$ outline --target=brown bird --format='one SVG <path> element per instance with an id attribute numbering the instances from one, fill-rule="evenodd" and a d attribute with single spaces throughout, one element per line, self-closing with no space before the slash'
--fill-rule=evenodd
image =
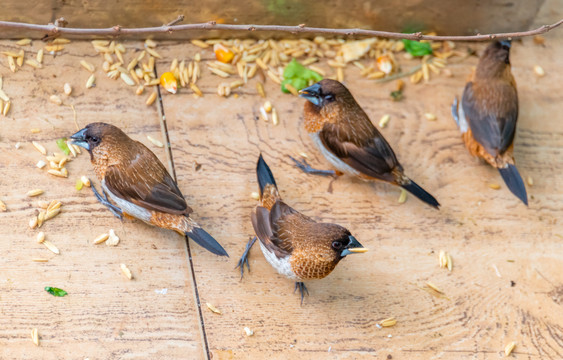
<path id="1" fill-rule="evenodd" d="M 308 100 L 305 104 L 304 109 L 305 128 L 325 158 L 340 172 L 355 176 L 367 181 L 379 180 L 400 186 L 431 206 L 438 208 L 440 205 L 436 199 L 404 174 L 403 169 L 391 147 L 374 125 L 346 87 L 338 81 L 326 79 L 300 91 L 300 96 Z M 335 174 L 337 172 L 312 169 L 305 161 L 301 162 L 293 159 L 300 168 L 307 173 L 320 174 Z"/>
<path id="2" fill-rule="evenodd" d="M 504 40 L 491 43 L 480 58 L 479 63 L 471 81 L 466 84 L 460 106 L 458 106 L 457 97 L 452 106 L 452 114 L 462 134 L 462 138 L 467 148 L 472 155 L 483 159 L 498 170 L 510 191 L 524 203 L 528 205 L 526 189 L 522 179 L 514 164 L 513 148 L 518 112 L 518 99 L 516 83 L 511 71 L 509 57 L 511 45 L 510 41 Z"/>
<path id="3" fill-rule="evenodd" d="M 223 247 L 194 221 L 189 216 L 193 211 L 187 204 L 176 183 L 154 153 L 141 143 L 130 138 L 120 129 L 112 125 L 100 122 L 90 124 L 70 137 L 73 143 L 84 148 L 89 152 L 94 169 L 103 189 L 104 197 L 99 194 L 92 184 L 92 188 L 97 199 L 111 210 L 114 215 L 121 219 L 123 215 L 141 220 L 151 225 L 173 230 L 187 236 L 212 253 L 223 256 L 229 256 Z M 112 204 L 108 198 L 108 193 L 110 198 L 116 205 Z"/>
<path id="4" fill-rule="evenodd" d="M 295 289 L 299 288 L 303 302 L 304 292 L 308 292 L 303 281 L 323 278 L 330 274 L 342 258 L 350 254 L 362 253 L 367 251 L 351 234 L 346 228 L 336 224 L 317 222 L 293 209 L 281 200 L 275 180 L 269 167 L 260 155 L 256 169 L 260 192 L 260 201 L 251 214 L 252 223 L 256 234 L 260 241 L 260 247 L 267 261 L 282 275 L 296 281 Z M 237 266 L 241 268 L 242 278 L 245 262 L 249 271 L 248 254 L 250 249 L 256 240 L 255 236 L 248 244 Z"/>

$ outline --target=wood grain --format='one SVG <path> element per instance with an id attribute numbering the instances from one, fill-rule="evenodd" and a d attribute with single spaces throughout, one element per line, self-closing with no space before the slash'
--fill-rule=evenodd
<path id="1" fill-rule="evenodd" d="M 265 100 L 256 95 L 254 80 L 227 99 L 215 95 L 220 80 L 205 69 L 199 85 L 206 95 L 198 100 L 183 88 L 177 95 L 163 95 L 179 186 L 194 211 L 193 218 L 225 246 L 231 258 L 216 258 L 192 243 L 192 254 L 202 303 L 209 302 L 222 311 L 222 316 L 202 309 L 213 359 L 325 359 L 498 359 L 507 343 L 516 340 L 515 358 L 560 359 L 563 355 L 563 276 L 561 269 L 563 198 L 562 115 L 559 109 L 561 34 L 549 34 L 544 48 L 527 39 L 513 46 L 512 62 L 520 97 L 520 115 L 515 146 L 516 163 L 524 178 L 533 177 L 528 209 L 505 188 L 497 171 L 469 157 L 448 110 L 454 95 L 460 96 L 466 77 L 478 60 L 474 58 L 450 66 L 454 77 L 434 76 L 428 85 L 406 85 L 404 101 L 398 103 L 388 100 L 395 83 L 379 85 L 361 78 L 356 68 L 346 68 L 346 84 L 375 124 L 384 113 L 392 115 L 388 126 L 382 130 L 408 174 L 441 202 L 443 208 L 437 212 L 410 196 L 405 204 L 398 204 L 399 189 L 381 183 L 371 184 L 344 176 L 333 183 L 333 193 L 327 191 L 330 179 L 305 175 L 295 168 L 288 156 L 306 152 L 312 166 L 328 167 L 302 128 L 302 99 L 280 93 L 278 86 L 267 81 L 266 92 L 281 116 L 278 127 L 259 119 L 259 108 Z M 91 121 L 106 121 L 122 127 L 130 136 L 146 144 L 164 161 L 164 150 L 152 146 L 145 135 L 161 138 L 156 108 L 144 106 L 145 97 L 134 96 L 134 88 L 108 79 L 97 69 L 98 85 L 89 91 L 83 88 L 89 74 L 77 64 L 84 57 L 101 66 L 88 43 L 71 43 L 60 57 L 48 58 L 44 70 L 10 73 L 4 60 L 0 64 L 6 92 L 15 100 L 9 118 L 0 118 L 0 165 L 5 175 L 0 181 L 0 197 L 10 211 L 0 214 L 0 249 L 3 253 L 0 277 L 0 358 L 191 359 L 204 357 L 183 239 L 173 233 L 128 220 L 121 223 L 96 201 L 88 189 L 77 192 L 73 184 L 78 175 L 93 175 L 86 153 L 69 163 L 70 179 L 53 178 L 33 166 L 42 157 L 29 143 L 35 139 L 55 151 L 55 140 L 74 131 L 71 109 L 48 102 L 51 93 L 61 93 L 64 82 L 73 83 L 76 92 L 63 102 L 75 105 L 81 127 Z M 311 293 L 302 306 L 291 282 L 275 273 L 257 248 L 251 251 L 251 271 L 242 279 L 234 267 L 252 231 L 250 212 L 256 202 L 249 195 L 256 190 L 255 165 L 260 151 L 271 167 L 283 197 L 290 205 L 312 217 L 346 226 L 370 252 L 345 258 L 328 278 L 307 284 Z M 63 200 L 63 213 L 43 226 L 48 238 L 62 250 L 56 257 L 34 241 L 36 233 L 26 226 L 39 200 Z M 162 73 L 174 57 L 190 59 L 199 49 L 184 43 L 171 42 L 158 45 L 165 59 L 156 64 Z M 95 237 L 113 227 L 123 241 L 115 248 L 90 243 Z M 453 272 L 438 268 L 438 253 L 442 248 L 453 256 Z M 70 292 L 66 298 L 55 298 L 43 291 L 43 286 L 58 286 Z M 422 289 L 429 280 L 443 290 L 447 298 L 437 298 Z M 379 329 L 376 322 L 391 316 L 399 321 L 395 327 Z M 35 348 L 28 334 L 33 327 L 38 327 L 42 346 Z M 47 191 L 37 200 L 25 197 L 26 190 L 39 187 Z M 123 278 L 118 264 L 127 263 L 135 278 L 132 282 Z M 531 68 L 539 63 L 549 75 L 538 80 Z M 32 263 L 31 257 L 49 257 L 48 263 Z M 425 112 L 437 114 L 437 122 L 424 119 Z M 12 48 L 11 42 L 1 41 L 0 50 Z M 244 326 L 254 330 L 254 337 L 245 336 Z M 489 189 L 489 183 L 502 184 L 500 190 Z M 141 48 L 141 43 L 130 42 L 127 48 Z M 212 58 L 210 50 L 202 52 L 204 59 Z M 29 128 L 41 128 L 40 134 L 31 134 Z M 169 289 L 165 296 L 154 292 L 163 288 Z M 407 69 L 416 62 L 400 61 Z M 18 141 L 24 145 L 17 151 L 13 146 Z M 469 45 L 481 52 L 483 45 Z M 195 171 L 193 161 L 202 165 Z"/>

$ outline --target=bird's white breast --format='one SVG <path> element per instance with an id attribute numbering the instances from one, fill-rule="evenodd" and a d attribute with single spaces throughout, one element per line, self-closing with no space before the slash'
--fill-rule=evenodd
<path id="1" fill-rule="evenodd" d="M 338 170 L 342 172 L 350 175 L 357 176 L 361 175 L 361 173 L 344 162 L 328 149 L 327 149 L 320 138 L 319 132 L 314 133 L 310 133 L 311 138 L 324 157 Z"/>
<path id="2" fill-rule="evenodd" d="M 294 280 L 299 280 L 299 279 L 292 270 L 290 262 L 290 256 L 287 256 L 280 259 L 274 253 L 269 250 L 259 241 L 260 247 L 266 259 L 278 273 L 287 277 Z"/>
<path id="3" fill-rule="evenodd" d="M 112 201 L 125 213 L 146 222 L 149 222 L 151 218 L 151 212 L 148 210 L 140 206 L 134 204 L 121 198 L 109 191 L 105 184 L 105 179 L 101 183 L 102 187 Z"/>

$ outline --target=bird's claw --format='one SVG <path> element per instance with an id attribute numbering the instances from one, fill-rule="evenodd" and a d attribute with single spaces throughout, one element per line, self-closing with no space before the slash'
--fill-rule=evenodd
<path id="1" fill-rule="evenodd" d="M 305 282 L 295 282 L 295 284 L 294 293 L 299 287 L 301 298 L 301 306 L 303 303 L 303 301 L 305 294 L 309 295 L 308 289 L 307 288 L 304 283 Z"/>
<path id="2" fill-rule="evenodd" d="M 110 202 L 107 195 L 105 191 L 103 191 L 103 196 L 98 192 L 94 185 L 95 184 L 91 184 L 91 187 L 94 194 L 97 199 L 101 204 L 105 206 L 111 211 L 113 215 L 117 217 L 118 219 L 123 220 L 123 213 L 121 209 Z"/>
<path id="3" fill-rule="evenodd" d="M 239 260 L 235 269 L 239 267 L 240 267 L 241 276 L 241 280 L 242 280 L 244 273 L 244 265 L 246 264 L 248 270 L 250 273 L 249 259 L 248 261 L 249 252 L 252 247 L 257 239 L 256 235 L 254 238 L 250 239 L 246 245 L 245 250 L 243 254 Z"/>
<path id="4" fill-rule="evenodd" d="M 294 162 L 299 169 L 308 174 L 318 175 L 329 176 L 336 176 L 336 172 L 333 170 L 321 170 L 312 168 L 305 159 L 301 160 L 301 161 L 296 159 L 291 156 L 289 156 Z"/>

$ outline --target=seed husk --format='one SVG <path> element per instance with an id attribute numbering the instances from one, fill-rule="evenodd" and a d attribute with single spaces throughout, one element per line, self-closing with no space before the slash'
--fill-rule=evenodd
<path id="1" fill-rule="evenodd" d="M 263 108 L 265 107 L 260 107 L 260 113 L 263 120 L 267 122 L 269 121 L 268 115 L 265 109 Z"/>
<path id="2" fill-rule="evenodd" d="M 36 346 L 39 346 L 39 339 L 38 330 L 37 328 L 33 328 L 31 331 L 31 338 L 33 342 Z"/>
<path id="3" fill-rule="evenodd" d="M 34 189 L 29 191 L 28 191 L 26 195 L 29 197 L 33 197 L 38 196 L 44 193 L 45 192 L 41 189 Z"/>
<path id="4" fill-rule="evenodd" d="M 390 116 L 389 114 L 385 114 L 380 120 L 379 123 L 379 125 L 381 128 L 385 128 L 389 122 L 390 120 Z"/>
<path id="5" fill-rule="evenodd" d="M 379 322 L 379 324 L 383 327 L 390 327 L 394 326 L 397 322 L 397 320 L 393 317 L 389 317 L 391 318 L 388 318 Z"/>
<path id="6" fill-rule="evenodd" d="M 146 105 L 150 106 L 151 105 L 154 103 L 157 97 L 157 93 L 155 92 L 154 92 L 150 94 L 146 101 Z"/>
<path id="7" fill-rule="evenodd" d="M 244 330 L 247 336 L 253 336 L 254 332 L 249 328 L 248 327 L 244 327 Z"/>
<path id="8" fill-rule="evenodd" d="M 93 244 L 97 245 L 102 243 L 106 241 L 109 237 L 109 234 L 105 233 L 100 235 L 93 240 Z"/>
<path id="9" fill-rule="evenodd" d="M 155 139 L 149 135 L 147 135 L 147 139 L 156 146 L 162 148 L 164 146 L 163 143 L 156 139 Z"/>
<path id="10" fill-rule="evenodd" d="M 115 233 L 113 229 L 110 229 L 108 238 L 106 241 L 106 245 L 111 246 L 116 246 L 119 244 L 120 240 L 120 239 Z"/>
<path id="11" fill-rule="evenodd" d="M 398 202 L 402 204 L 402 203 L 406 202 L 407 198 L 407 191 L 405 189 L 401 189 L 401 193 L 399 198 L 398 201 Z"/>
<path id="12" fill-rule="evenodd" d="M 124 264 L 120 264 L 120 267 L 123 274 L 130 280 L 133 278 L 132 274 L 129 268 Z"/>
<path id="13" fill-rule="evenodd" d="M 279 121 L 278 115 L 276 110 L 274 107 L 272 110 L 272 122 L 274 126 L 278 125 Z"/>
<path id="14" fill-rule="evenodd" d="M 532 177 L 530 176 L 528 176 L 527 179 L 527 183 L 529 186 L 533 186 L 534 182 Z"/>
<path id="15" fill-rule="evenodd" d="M 431 282 L 426 282 L 427 287 L 428 287 L 433 290 L 437 292 L 437 293 L 444 294 L 443 291 L 440 290 L 436 285 Z"/>
<path id="16" fill-rule="evenodd" d="M 35 229 L 38 225 L 38 218 L 39 217 L 35 216 L 31 218 L 29 222 L 29 226 L 31 229 Z"/>
<path id="17" fill-rule="evenodd" d="M 93 88 L 91 87 L 95 86 L 95 81 L 96 79 L 94 74 L 92 74 L 88 79 L 86 83 L 86 88 Z"/>
<path id="18" fill-rule="evenodd" d="M 37 242 L 41 244 L 42 243 L 45 241 L 45 233 L 43 232 L 39 232 L 37 235 Z"/>
<path id="19" fill-rule="evenodd" d="M 260 198 L 260 194 L 257 192 L 252 192 L 251 194 L 251 198 L 255 200 L 259 200 Z"/>
<path id="20" fill-rule="evenodd" d="M 505 346 L 504 352 L 506 357 L 510 356 L 510 355 L 514 349 L 517 344 L 517 343 L 513 341 L 509 343 Z"/>
<path id="21" fill-rule="evenodd" d="M 60 254 L 60 252 L 58 248 L 53 244 L 50 242 L 46 240 L 42 242 L 44 243 L 42 244 L 46 247 L 52 252 L 58 255 Z"/>
<path id="22" fill-rule="evenodd" d="M 90 187 L 91 185 L 89 178 L 85 176 L 82 176 L 80 179 L 84 185 Z"/>
<path id="23" fill-rule="evenodd" d="M 47 152 L 44 146 L 43 146 L 37 142 L 36 141 L 32 141 L 32 144 L 36 150 L 40 152 L 41 154 L 46 155 L 47 153 Z"/>
<path id="24" fill-rule="evenodd" d="M 214 313 L 218 314 L 222 314 L 220 310 L 218 309 L 212 304 L 208 302 L 206 302 L 206 305 L 208 309 Z"/>
<path id="25" fill-rule="evenodd" d="M 533 69 L 534 69 L 535 74 L 540 77 L 541 77 L 545 76 L 545 72 L 543 68 L 541 66 L 537 65 L 535 65 Z"/>

